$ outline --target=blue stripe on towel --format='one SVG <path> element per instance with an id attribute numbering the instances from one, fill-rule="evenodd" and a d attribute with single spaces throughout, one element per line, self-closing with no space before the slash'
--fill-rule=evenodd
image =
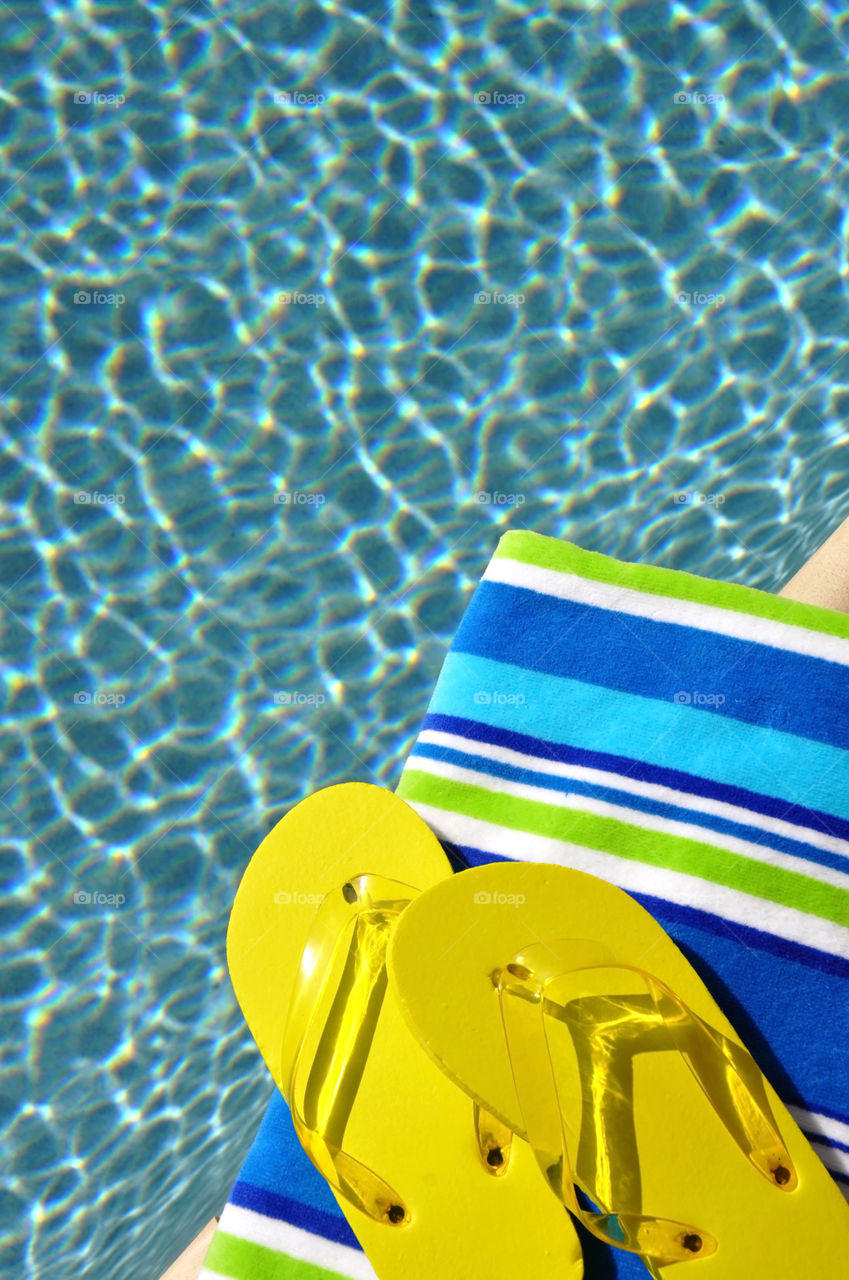
<path id="1" fill-rule="evenodd" d="M 724 833 L 763 847 L 776 850 L 849 875 L 849 856 L 830 852 L 756 827 L 675 804 L 662 802 L 615 788 L 550 774 L 465 753 L 451 748 L 419 742 L 410 758 L 409 768 L 414 768 L 418 757 L 430 758 L 487 774 L 494 778 L 549 789 L 563 794 L 587 797 L 624 807 L 635 812 L 623 820 L 638 822 L 639 812 L 704 828 L 704 839 L 710 843 L 711 833 Z"/>
<path id="2" fill-rule="evenodd" d="M 559 743 L 472 719 L 441 713 L 427 713 L 422 730 L 434 730 L 509 749 L 538 758 L 616 773 L 629 778 L 730 804 L 849 841 L 849 822 L 834 815 L 753 791 L 734 784 L 725 784 L 674 768 L 649 764 L 626 755 L 582 748 L 565 743 Z"/>
<path id="3" fill-rule="evenodd" d="M 278 1198 L 282 1208 L 287 1204 L 301 1207 L 304 1213 L 314 1212 L 338 1225 L 321 1233 L 330 1239 L 341 1239 L 334 1231 L 343 1233 L 342 1243 L 353 1243 L 353 1234 L 326 1181 L 306 1156 L 294 1130 L 289 1109 L 279 1092 L 275 1089 L 255 1140 L 240 1170 L 239 1181 L 250 1186 L 258 1196 L 267 1193 Z M 297 1222 L 295 1218 L 286 1216 L 285 1221 Z M 271 1217 L 281 1216 L 270 1212 Z"/>
<path id="4" fill-rule="evenodd" d="M 677 692 L 722 694 L 725 703 L 707 712 L 842 747 L 849 747 L 849 667 L 826 660 L 683 625 L 676 625 L 538 593 L 518 587 L 483 580 L 475 594 L 474 607 L 456 638 L 452 651 L 492 659 L 539 673 L 559 676 L 670 703 Z"/>
<path id="5" fill-rule="evenodd" d="M 237 1206 L 251 1210 L 269 1218 L 285 1222 L 337 1243 L 360 1249 L 360 1245 L 343 1215 L 324 1212 L 304 1203 L 253 1185 L 240 1178 L 234 1185 L 228 1201 Z"/>

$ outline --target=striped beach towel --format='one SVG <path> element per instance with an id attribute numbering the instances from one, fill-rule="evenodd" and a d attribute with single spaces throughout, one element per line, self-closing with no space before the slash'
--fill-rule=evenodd
<path id="1" fill-rule="evenodd" d="M 745 1040 L 836 1181 L 849 1197 L 849 773 L 849 617 L 738 586 L 662 569 L 622 563 L 537 534 L 505 534 L 472 600 L 444 665 L 426 719 L 397 790 L 472 866 L 499 858 L 555 862 L 590 872 L 624 888 L 655 916 L 689 958 Z M 276 1098 L 222 1217 L 202 1275 L 259 1280 L 373 1275 L 334 1200 L 297 1145 L 283 1102 Z M 586 1276 L 642 1277 L 647 1273 L 637 1259 L 587 1239 Z"/>

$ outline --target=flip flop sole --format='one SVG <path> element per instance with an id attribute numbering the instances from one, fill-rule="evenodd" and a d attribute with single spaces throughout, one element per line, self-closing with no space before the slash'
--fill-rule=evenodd
<path id="1" fill-rule="evenodd" d="M 471 1103 L 431 1061 L 410 1032 L 389 985 L 344 1138 L 344 1149 L 399 1191 L 410 1210 L 410 1222 L 398 1227 L 376 1222 L 338 1195 L 337 1200 L 380 1280 L 431 1280 L 435 1277 L 469 1280 L 507 1280 L 523 1274 L 550 1280 L 580 1280 L 583 1270 L 578 1240 L 568 1215 L 546 1191 L 530 1150 L 519 1143 L 503 1177 L 493 1177 L 483 1165 L 477 1147 Z M 351 783 L 325 789 L 298 805 L 267 835 L 245 872 L 235 900 L 228 932 L 228 963 L 237 998 L 272 1077 L 285 1096 L 289 1081 L 281 1078 L 281 1050 L 292 993 L 320 897 L 362 874 L 381 876 L 425 890 L 453 874 L 440 844 L 416 813 L 394 794 L 366 784 Z"/>
<path id="2" fill-rule="evenodd" d="M 576 939 L 607 948 L 618 964 L 636 966 L 658 977 L 694 1012 L 738 1044 L 742 1043 L 690 964 L 658 924 L 640 905 L 619 889 L 592 876 L 561 867 L 518 863 L 491 865 L 460 873 L 412 902 L 400 920 L 388 950 L 387 966 L 411 1029 L 453 1082 L 521 1135 L 521 1110 L 512 1077 L 493 974 L 525 949 L 554 939 Z M 815 1275 L 821 1280 L 845 1277 L 849 1234 L 849 1206 L 767 1081 L 766 1094 L 800 1180 L 793 1192 L 778 1189 L 756 1171 L 737 1147 L 679 1053 L 638 1053 L 633 1059 L 634 1119 L 644 1213 L 699 1225 L 719 1240 L 714 1255 L 657 1268 L 651 1273 L 680 1280 L 689 1274 L 704 1280 L 773 1280 Z M 574 1060 L 568 1030 L 548 1018 L 552 1058 L 560 1080 L 567 1081 Z M 581 1123 L 581 1101 L 564 1085 L 566 1120 L 577 1131 Z"/>

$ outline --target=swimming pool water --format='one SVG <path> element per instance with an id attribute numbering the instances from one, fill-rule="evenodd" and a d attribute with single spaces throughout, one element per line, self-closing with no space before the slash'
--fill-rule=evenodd
<path id="1" fill-rule="evenodd" d="M 0 580 L 3 659 L 0 1112 L 10 1153 L 0 1203 L 0 1274 L 18 1277 L 152 1280 L 223 1202 L 269 1095 L 269 1084 L 235 1003 L 223 963 L 227 914 L 242 870 L 262 836 L 292 803 L 320 786 L 353 778 L 394 785 L 468 596 L 503 529 L 527 527 L 613 554 L 776 589 L 849 510 L 844 420 L 849 399 L 846 266 L 846 24 L 828 6 L 570 4 L 114 3 L 25 0 L 2 8 L 0 307 Z"/>

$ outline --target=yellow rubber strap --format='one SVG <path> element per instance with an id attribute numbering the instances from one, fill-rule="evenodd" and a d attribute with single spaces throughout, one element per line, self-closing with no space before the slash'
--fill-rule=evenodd
<path id="1" fill-rule="evenodd" d="M 681 1055 L 733 1140 L 762 1176 L 779 1189 L 790 1192 L 797 1184 L 797 1175 L 770 1109 L 761 1073 L 747 1051 L 695 1014 L 661 980 L 634 966 L 619 964 L 597 944 L 563 940 L 530 946 L 494 974 L 507 1046 L 525 1131 L 545 1177 L 569 1210 L 603 1241 L 659 1265 L 705 1257 L 716 1251 L 717 1241 L 705 1228 L 644 1213 L 633 1104 L 633 1057 L 646 1052 L 675 1051 Z M 568 1028 L 573 1055 L 555 1070 L 548 1036 L 552 1019 Z M 598 1211 L 590 1213 L 578 1201 L 576 1186 L 589 1197 Z M 581 1114 L 579 1134 L 570 1131 L 565 1115 Z"/>
<path id="2" fill-rule="evenodd" d="M 410 1221 L 410 1211 L 396 1191 L 374 1172 L 343 1149 L 345 1133 L 369 1055 L 386 990 L 385 952 L 398 915 L 418 893 L 409 885 L 364 873 L 329 893 L 318 906 L 303 953 L 284 1034 L 281 1080 L 289 1080 L 288 1097 L 296 1132 L 308 1155 L 331 1187 L 374 1220 L 398 1227 Z"/>

